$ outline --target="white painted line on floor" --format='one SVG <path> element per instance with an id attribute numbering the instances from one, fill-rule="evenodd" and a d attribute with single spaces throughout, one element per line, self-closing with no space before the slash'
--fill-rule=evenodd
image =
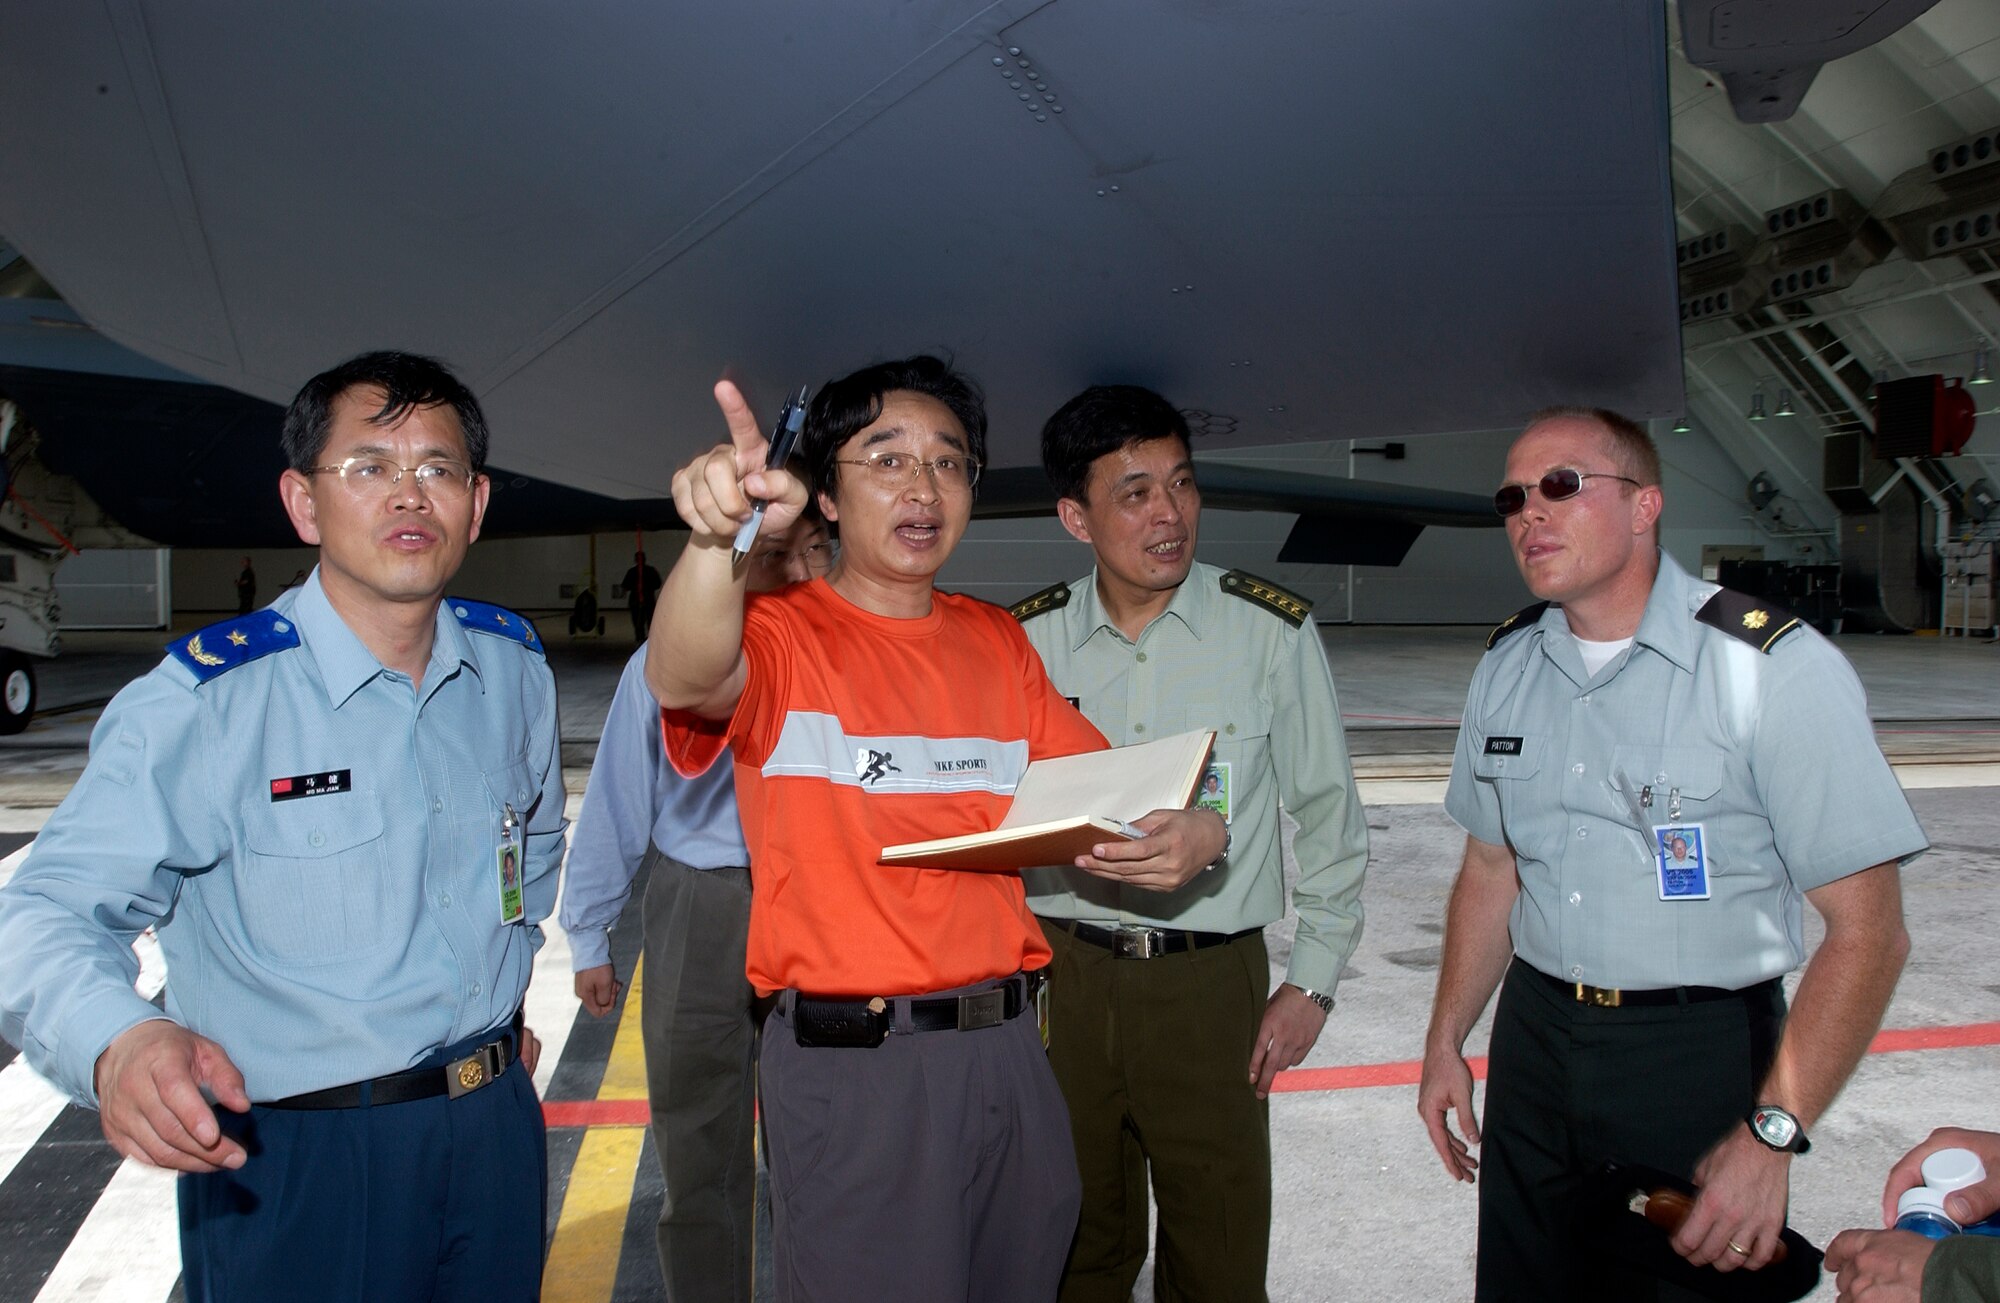
<path id="1" fill-rule="evenodd" d="M 1400 778 L 1370 779 L 1365 777 L 1356 779 L 1356 790 L 1365 805 L 1374 806 L 1413 805 L 1438 805 L 1443 801 L 1447 783 L 1445 779 L 1410 779 Z"/>
<path id="2" fill-rule="evenodd" d="M 46 805 L 0 805 L 0 833 L 38 833 L 44 825 L 52 812 L 56 802 L 52 800 Z M 8 856 L 10 862 L 14 857 Z"/>
<path id="3" fill-rule="evenodd" d="M 4 1181 L 25 1154 L 41 1136 L 68 1101 L 66 1097 L 37 1073 L 22 1058 L 18 1057 L 0 1071 L 0 1181 Z"/>
<path id="4" fill-rule="evenodd" d="M 32 841 L 0 859 L 0 886 L 4 886 L 11 878 L 26 858 L 33 844 Z M 18 830 L 26 832 L 39 832 L 41 822 L 37 822 L 35 828 Z M 0 831 L 11 831 L 1 827 Z"/>
<path id="5" fill-rule="evenodd" d="M 132 1300 L 166 1299 L 181 1271 L 174 1173 L 128 1160 L 118 1168 L 37 1295 L 35 1303 L 128 1303 Z"/>
<path id="6" fill-rule="evenodd" d="M 1892 765 L 1893 770 L 1905 789 L 1979 787 L 2000 786 L 2000 764 L 1984 763 L 1953 764 L 1949 763 L 1935 764 L 1912 763 Z"/>
<path id="7" fill-rule="evenodd" d="M 542 1042 L 541 1056 L 533 1079 L 539 1095 L 545 1095 L 564 1050 L 579 1007 L 571 967 L 571 947 L 554 914 L 541 924 L 546 939 L 535 961 L 534 972 L 524 999 L 524 1021 Z"/>
<path id="8" fill-rule="evenodd" d="M 167 974 L 166 961 L 159 941 L 153 930 L 149 928 L 141 933 L 134 941 L 133 948 L 139 959 L 140 971 L 135 983 L 136 993 L 143 999 L 151 1001 L 165 988 Z"/>

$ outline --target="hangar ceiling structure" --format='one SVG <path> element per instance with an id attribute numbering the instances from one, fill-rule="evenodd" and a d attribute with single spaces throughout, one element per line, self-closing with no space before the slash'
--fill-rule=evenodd
<path id="1" fill-rule="evenodd" d="M 1953 381 L 1972 378 L 1982 356 L 2000 368 L 2000 224 L 1977 222 L 2000 198 L 2000 7 L 1988 0 L 1942 0 L 1878 43 L 1824 65 L 1788 119 L 1743 123 L 1721 79 L 1687 62 L 1684 35 L 1676 24 L 1668 67 L 1677 239 L 1686 244 L 1727 232 L 1737 238 L 1739 256 L 1717 272 L 1683 266 L 1683 346 L 1690 433 L 1658 433 L 1669 450 L 1677 439 L 1714 439 L 1746 477 L 1768 475 L 1782 493 L 1780 527 L 1823 536 L 1837 530 L 1839 510 L 1825 492 L 1825 440 L 1871 428 L 1873 388 L 1878 381 L 1938 372 Z M 1974 386 L 1977 427 L 1964 455 L 1929 467 L 1930 487 L 1948 492 L 2000 477 L 2000 385 Z M 1788 213 L 1823 200 L 1834 232 L 1816 245 L 1806 232 L 1783 239 Z M 1824 270 L 1818 284 L 1772 295 L 1774 282 L 1808 267 Z M 1969 236 L 1938 246 L 1930 237 L 1938 225 L 1955 228 L 1965 218 Z M 1748 418 L 1761 386 L 1766 420 Z M 1777 417 L 1783 389 L 1797 415 Z M 1780 240 L 1767 229 L 1773 214 L 1780 220 Z"/>

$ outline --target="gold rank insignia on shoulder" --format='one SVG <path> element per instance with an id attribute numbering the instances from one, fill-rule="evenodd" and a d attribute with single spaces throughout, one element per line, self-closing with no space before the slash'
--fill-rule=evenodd
<path id="1" fill-rule="evenodd" d="M 1485 648 L 1490 651 L 1498 642 L 1513 632 L 1536 623 L 1552 603 L 1544 601 L 1533 604 L 1509 616 L 1491 631 L 1485 642 Z"/>
<path id="2" fill-rule="evenodd" d="M 289 618 L 274 610 L 268 608 L 211 625 L 167 645 L 168 654 L 194 673 L 197 683 L 206 683 L 219 676 L 271 653 L 300 646 L 299 635 Z"/>
<path id="3" fill-rule="evenodd" d="M 1697 620 L 1750 645 L 1767 654 L 1783 638 L 1801 625 L 1801 621 L 1789 612 L 1754 597 L 1725 588 L 1717 591 L 1695 614 Z"/>
<path id="4" fill-rule="evenodd" d="M 1301 627 L 1313 608 L 1310 601 L 1281 587 L 1241 570 L 1230 570 L 1222 575 L 1219 582 L 1223 592 L 1242 598 L 1279 616 L 1295 627 Z"/>
<path id="5" fill-rule="evenodd" d="M 1066 583 L 1059 582 L 1014 603 L 1008 607 L 1008 613 L 1017 621 L 1022 622 L 1047 612 L 1064 608 L 1070 599 L 1071 593 Z"/>

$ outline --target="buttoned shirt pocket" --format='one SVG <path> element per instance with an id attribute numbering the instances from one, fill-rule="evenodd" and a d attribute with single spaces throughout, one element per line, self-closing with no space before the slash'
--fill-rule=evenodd
<path id="1" fill-rule="evenodd" d="M 491 809 L 495 839 L 500 835 L 500 821 L 510 807 L 518 823 L 524 824 L 529 816 L 540 786 L 533 781 L 526 760 L 516 760 L 481 771 Z M 517 841 L 525 829 L 518 825 L 513 831 Z"/>
<path id="2" fill-rule="evenodd" d="M 1727 758 L 1720 749 L 1702 747 L 1622 746 L 1614 748 L 1611 781 L 1614 789 L 1622 791 L 1647 826 L 1641 829 L 1650 851 L 1650 826 L 1677 823 L 1700 823 L 1720 813 L 1717 797 L 1723 785 Z M 1706 848 L 1711 873 L 1725 869 L 1715 853 L 1720 849 L 1712 840 Z M 1673 812 L 1678 798 L 1679 814 Z"/>
<path id="3" fill-rule="evenodd" d="M 1677 792 L 1683 807 L 1682 819 L 1692 822 L 1702 816 L 1688 807 L 1693 803 L 1712 802 L 1722 787 L 1726 758 L 1722 751 L 1716 748 L 1621 746 L 1614 748 L 1612 774 L 1615 787 L 1629 787 L 1635 799 L 1650 786 L 1652 804 L 1648 811 L 1654 823 L 1668 822 L 1672 795 Z"/>
<path id="4" fill-rule="evenodd" d="M 1218 755 L 1224 747 L 1265 741 L 1271 732 L 1273 713 L 1268 702 L 1253 692 L 1211 692 L 1195 691 L 1190 693 L 1186 703 L 1182 731 L 1215 730 Z"/>
<path id="5" fill-rule="evenodd" d="M 1242 807 L 1238 802 L 1247 799 L 1250 785 L 1268 769 L 1273 712 L 1269 703 L 1252 691 L 1195 691 L 1190 693 L 1184 712 L 1181 732 L 1213 729 L 1215 736 L 1212 753 L 1214 760 L 1231 764 L 1231 822 Z"/>
<path id="6" fill-rule="evenodd" d="M 233 878 L 243 926 L 253 948 L 271 960 L 310 965 L 344 961 L 392 943 L 381 922 L 392 915 L 382 813 L 371 792 L 354 792 L 253 806 L 244 821 L 245 853 Z"/>

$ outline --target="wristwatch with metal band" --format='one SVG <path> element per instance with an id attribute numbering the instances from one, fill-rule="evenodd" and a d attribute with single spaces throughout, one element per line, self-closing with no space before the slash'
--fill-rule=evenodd
<path id="1" fill-rule="evenodd" d="M 1811 1146 L 1797 1117 L 1785 1109 L 1772 1105 L 1759 1105 L 1747 1115 L 1746 1121 L 1755 1139 L 1775 1151 L 1805 1154 Z"/>
<path id="2" fill-rule="evenodd" d="M 1321 1008 L 1323 1013 L 1330 1015 L 1334 1005 L 1334 997 L 1306 988 L 1294 986 L 1300 990 L 1303 995 Z"/>

